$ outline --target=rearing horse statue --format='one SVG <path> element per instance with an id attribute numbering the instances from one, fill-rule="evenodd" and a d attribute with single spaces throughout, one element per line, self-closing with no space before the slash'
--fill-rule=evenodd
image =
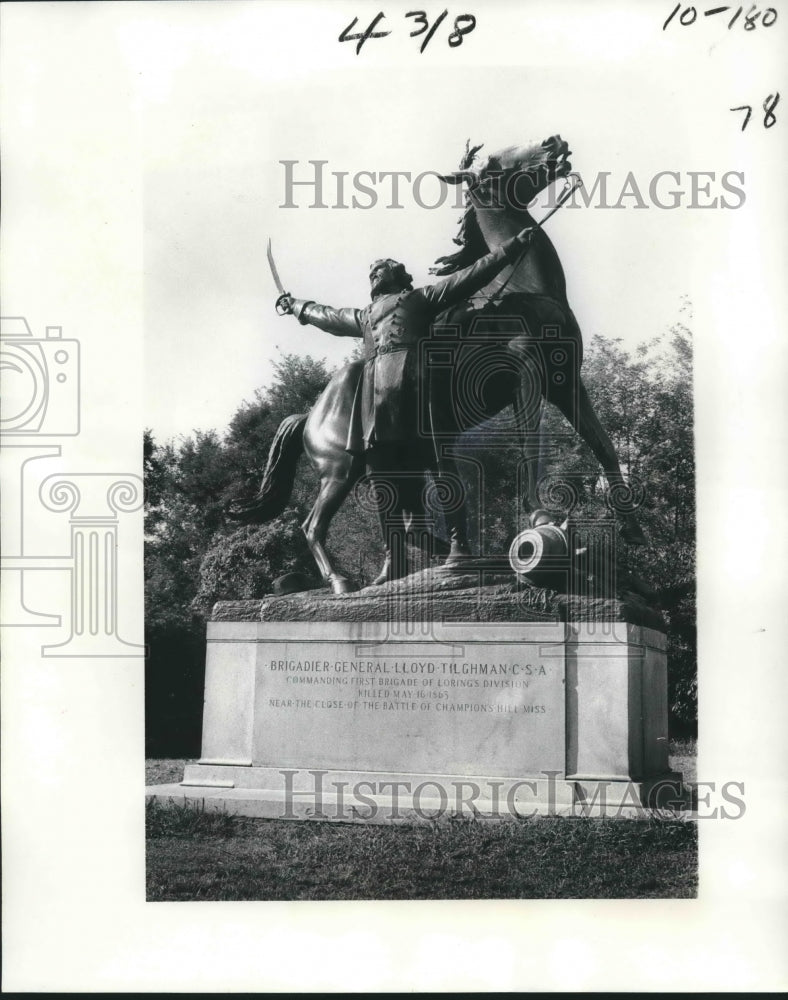
<path id="1" fill-rule="evenodd" d="M 526 457 L 528 481 L 525 509 L 537 509 L 539 430 L 543 400 L 554 403 L 589 446 L 605 471 L 609 487 L 620 497 L 629 494 L 612 443 L 597 418 L 581 378 L 582 334 L 567 301 L 565 276 L 553 243 L 527 210 L 540 191 L 571 172 L 568 144 L 556 135 L 541 143 L 510 147 L 488 156 L 482 165 L 473 167 L 480 147 L 468 148 L 458 171 L 442 177 L 448 183 L 466 183 L 466 209 L 458 238 L 459 252 L 439 259 L 432 271 L 444 280 L 415 291 L 404 268 L 392 261 L 377 261 L 370 275 L 374 303 L 364 310 L 336 309 L 286 297 L 285 310 L 334 334 L 366 337 L 367 359 L 347 365 L 334 376 L 309 413 L 285 418 L 274 437 L 261 487 L 254 499 L 230 512 L 247 523 L 263 523 L 280 513 L 288 502 L 299 456 L 304 451 L 321 477 L 318 497 L 302 528 L 324 579 L 337 594 L 355 589 L 350 581 L 335 570 L 324 546 L 330 521 L 351 490 L 370 469 L 374 489 L 385 493 L 380 454 L 408 469 L 411 476 L 399 479 L 398 512 L 404 529 L 420 510 L 420 489 L 414 489 L 414 469 L 433 474 L 445 482 L 461 483 L 453 456 L 460 435 L 512 406 L 515 430 Z M 400 351 L 399 372 L 409 371 L 418 391 L 398 406 L 403 411 L 418 407 L 418 432 L 406 446 L 393 451 L 375 443 L 373 431 L 360 432 L 360 421 L 372 408 L 388 377 L 380 362 L 393 351 Z M 452 542 L 449 562 L 461 561 L 468 552 L 464 534 L 464 509 L 461 496 L 451 509 Z M 617 504 L 622 537 L 635 545 L 646 541 L 633 512 Z M 395 342 L 399 316 L 412 317 L 419 334 L 400 345 Z M 404 568 L 392 569 L 387 543 L 387 562 L 376 583 L 402 575 Z M 457 302 L 462 289 L 468 297 Z"/>

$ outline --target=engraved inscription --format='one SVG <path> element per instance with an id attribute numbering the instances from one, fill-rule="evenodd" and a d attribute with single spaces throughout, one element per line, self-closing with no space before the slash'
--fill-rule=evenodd
<path id="1" fill-rule="evenodd" d="M 357 660 L 299 659 L 271 659 L 269 666 L 271 673 L 283 674 L 286 688 L 294 697 L 269 697 L 269 708 L 366 711 L 415 711 L 544 714 L 548 709 L 538 698 L 540 678 L 547 677 L 548 667 L 542 662 L 459 662 L 443 660 L 393 659 Z M 518 693 L 516 697 L 488 698 L 493 691 L 508 694 Z M 476 697 L 481 691 L 484 699 Z"/>
<path id="2" fill-rule="evenodd" d="M 315 645 L 287 641 L 271 642 L 258 661 L 256 764 L 299 767 L 306 766 L 416 773 L 509 775 L 538 774 L 546 767 L 560 772 L 564 767 L 565 694 L 563 649 L 542 648 L 538 643 L 495 641 L 465 644 L 463 656 L 452 657 L 441 651 L 419 648 L 417 643 L 402 643 L 399 648 L 361 652 L 353 643 L 328 641 L 316 652 Z"/>

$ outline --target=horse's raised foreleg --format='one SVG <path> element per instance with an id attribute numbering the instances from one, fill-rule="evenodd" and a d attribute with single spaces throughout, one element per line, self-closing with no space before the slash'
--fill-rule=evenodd
<path id="1" fill-rule="evenodd" d="M 358 589 L 348 578 L 336 572 L 325 549 L 326 537 L 331 520 L 347 496 L 357 477 L 349 475 L 341 478 L 322 478 L 318 496 L 308 516 L 302 526 L 305 533 L 307 542 L 323 578 L 329 585 L 335 594 L 349 593 Z"/>
<path id="2" fill-rule="evenodd" d="M 578 379 L 573 399 L 555 399 L 556 404 L 590 448 L 602 466 L 608 482 L 608 486 L 616 502 L 613 505 L 621 523 L 621 536 L 627 543 L 639 545 L 646 544 L 646 537 L 637 519 L 632 511 L 626 509 L 631 490 L 623 476 L 611 439 L 598 419 L 582 380 Z"/>

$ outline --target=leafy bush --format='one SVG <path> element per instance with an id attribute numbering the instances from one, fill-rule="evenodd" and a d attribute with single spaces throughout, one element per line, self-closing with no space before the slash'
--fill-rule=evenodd
<path id="1" fill-rule="evenodd" d="M 268 524 L 243 527 L 230 534 L 218 534 L 214 539 L 200 566 L 198 591 L 192 603 L 193 608 L 203 616 L 208 616 L 215 601 L 250 599 L 271 593 L 273 581 L 282 574 L 299 571 L 315 578 L 314 561 L 307 545 L 301 525 L 302 518 L 297 511 L 289 508 Z"/>

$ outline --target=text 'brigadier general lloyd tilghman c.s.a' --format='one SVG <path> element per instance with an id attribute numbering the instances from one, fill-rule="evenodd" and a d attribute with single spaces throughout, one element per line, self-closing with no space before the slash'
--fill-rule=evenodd
<path id="1" fill-rule="evenodd" d="M 382 478 L 398 492 L 397 507 L 405 520 L 420 510 L 424 468 L 435 468 L 434 443 L 418 433 L 418 343 L 430 335 L 430 325 L 440 313 L 464 301 L 488 284 L 502 269 L 516 261 L 534 232 L 529 227 L 470 266 L 438 282 L 415 289 L 404 265 L 388 258 L 374 262 L 370 270 L 371 304 L 363 308 L 336 308 L 286 296 L 279 303 L 303 324 L 310 324 L 335 335 L 363 338 L 367 360 L 354 399 L 347 450 L 364 456 L 373 481 Z M 394 558 L 393 535 L 405 531 L 409 524 L 380 513 L 386 556 L 384 567 L 374 583 L 379 584 L 405 574 L 403 561 Z M 456 510 L 445 510 L 451 545 L 447 564 L 469 554 L 463 504 Z"/>

